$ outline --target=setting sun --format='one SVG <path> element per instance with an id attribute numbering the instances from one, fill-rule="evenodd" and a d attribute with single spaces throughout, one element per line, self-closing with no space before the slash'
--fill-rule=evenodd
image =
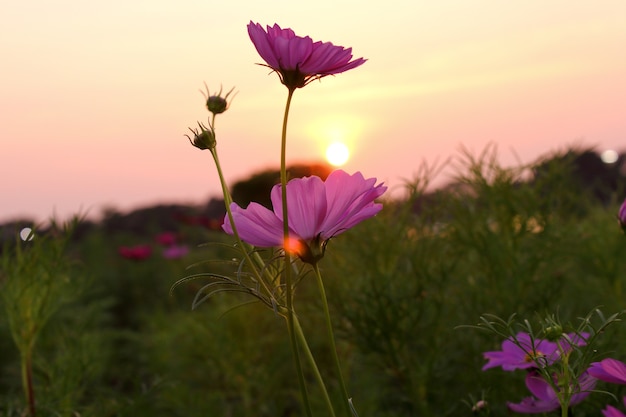
<path id="1" fill-rule="evenodd" d="M 346 163 L 349 158 L 350 154 L 349 150 L 346 144 L 339 142 L 333 142 L 327 147 L 326 152 L 326 158 L 329 163 L 334 166 L 341 166 Z"/>

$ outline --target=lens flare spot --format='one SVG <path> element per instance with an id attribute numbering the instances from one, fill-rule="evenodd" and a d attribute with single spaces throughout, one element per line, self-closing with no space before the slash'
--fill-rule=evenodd
<path id="1" fill-rule="evenodd" d="M 285 251 L 291 254 L 299 256 L 303 253 L 304 247 L 303 243 L 297 239 L 293 238 L 287 238 L 285 241 L 284 247 Z"/>
<path id="2" fill-rule="evenodd" d="M 602 161 L 607 164 L 611 164 L 616 162 L 619 158 L 619 154 L 614 150 L 610 149 L 603 151 L 600 156 Z"/>
<path id="3" fill-rule="evenodd" d="M 34 237 L 34 232 L 32 228 L 28 227 L 25 227 L 20 230 L 20 237 L 22 241 L 29 241 L 33 239 Z"/>
<path id="4" fill-rule="evenodd" d="M 349 158 L 350 154 L 349 150 L 346 144 L 342 142 L 333 142 L 327 147 L 326 152 L 326 158 L 329 163 L 334 166 L 341 166 L 345 164 Z"/>

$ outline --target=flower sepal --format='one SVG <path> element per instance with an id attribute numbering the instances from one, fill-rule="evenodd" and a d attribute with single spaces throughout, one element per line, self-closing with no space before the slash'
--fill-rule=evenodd
<path id="1" fill-rule="evenodd" d="M 324 255 L 327 242 L 322 239 L 320 233 L 316 237 L 308 242 L 304 240 L 300 239 L 296 241 L 290 242 L 289 246 L 286 245 L 287 250 L 296 255 L 302 262 L 314 265 L 322 259 Z"/>
<path id="2" fill-rule="evenodd" d="M 215 148 L 216 142 L 215 134 L 212 128 L 208 128 L 202 124 L 198 122 L 199 129 L 189 129 L 193 135 L 193 139 L 189 135 L 185 135 L 189 140 L 192 145 L 197 148 L 202 150 L 211 149 Z"/>
<path id="3" fill-rule="evenodd" d="M 230 107 L 230 103 L 228 100 L 229 96 L 234 92 L 235 86 L 230 90 L 222 97 L 222 86 L 218 93 L 211 95 L 208 88 L 205 83 L 206 90 L 206 94 L 203 92 L 206 101 L 205 103 L 208 111 L 215 115 L 223 113 Z"/>

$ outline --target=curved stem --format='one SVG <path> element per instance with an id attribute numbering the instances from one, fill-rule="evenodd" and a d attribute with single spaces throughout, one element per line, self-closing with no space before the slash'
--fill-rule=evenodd
<path id="1" fill-rule="evenodd" d="M 349 417 L 352 413 L 349 398 L 344 380 L 336 347 L 331 321 L 329 308 L 321 274 L 317 263 L 314 263 L 314 269 L 325 316 L 327 330 L 327 334 L 336 370 L 337 377 L 340 383 L 342 399 L 342 403 L 345 409 L 345 415 Z"/>
<path id="2" fill-rule="evenodd" d="M 261 275 L 255 264 L 252 261 L 249 255 L 252 248 L 241 240 L 234 221 L 231 208 L 232 198 L 225 180 L 219 159 L 216 147 L 212 147 L 210 151 L 214 161 L 222 190 L 226 210 L 237 244 L 241 251 L 248 265 L 250 265 L 252 272 L 255 277 L 261 284 L 267 293 L 269 297 L 273 297 L 273 293 Z M 256 251 L 253 254 L 258 265 L 261 265 L 261 270 L 264 270 L 263 265 L 265 264 Z M 215 134 L 214 124 L 215 122 L 215 114 L 208 124 Z M 268 279 L 272 282 L 272 277 L 268 275 Z M 269 273 L 266 269 L 266 274 L 270 274 Z"/>
<path id="3" fill-rule="evenodd" d="M 237 243 L 246 261 L 252 269 L 253 274 L 257 280 L 261 283 L 269 296 L 273 295 L 271 291 L 255 265 L 250 258 L 249 253 L 251 248 L 241 240 L 234 221 L 231 208 L 232 198 L 229 192 L 221 167 L 216 148 L 209 149 L 210 150 L 214 160 L 223 193 L 226 211 L 233 231 L 233 234 L 237 241 Z M 261 266 L 263 263 L 261 259 L 256 259 Z M 255 256 L 259 256 L 255 251 Z"/>
<path id="4" fill-rule="evenodd" d="M 288 94 L 284 114 L 281 138 L 281 165 L 280 169 L 281 185 L 282 212 L 283 216 L 284 258 L 284 273 L 287 314 L 287 320 L 288 330 L 300 387 L 303 403 L 308 416 L 311 417 L 312 415 L 298 347 L 294 325 L 294 316 L 293 299 L 291 254 L 288 250 L 289 229 L 287 199 L 286 145 L 288 118 L 291 101 L 295 90 L 290 88 Z"/>

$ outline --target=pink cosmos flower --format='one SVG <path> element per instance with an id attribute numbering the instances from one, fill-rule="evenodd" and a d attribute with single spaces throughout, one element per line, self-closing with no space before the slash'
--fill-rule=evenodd
<path id="1" fill-rule="evenodd" d="M 336 46 L 329 42 L 314 41 L 309 37 L 297 37 L 292 29 L 283 29 L 276 23 L 272 28 L 268 25 L 265 31 L 260 24 L 250 21 L 247 27 L 250 38 L 258 52 L 270 68 L 277 72 L 283 84 L 291 90 L 303 87 L 311 81 L 329 75 L 338 74 L 362 65 L 366 60 L 361 57 L 352 61 L 352 49 Z"/>
<path id="2" fill-rule="evenodd" d="M 603 416 L 606 417 L 626 417 L 626 415 L 613 406 L 607 405 L 607 407 L 603 410 L 602 411 Z"/>
<path id="3" fill-rule="evenodd" d="M 567 338 L 563 337 L 559 340 L 559 343 L 536 338 L 533 340 L 528 333 L 520 332 L 515 336 L 516 342 L 511 337 L 503 342 L 501 351 L 491 351 L 483 353 L 484 358 L 488 360 L 481 370 L 484 370 L 500 366 L 506 371 L 512 371 L 516 369 L 522 369 L 537 368 L 538 364 L 545 367 L 553 363 L 559 359 L 561 350 L 568 351 L 572 349 L 572 345 L 581 346 L 585 345 L 589 334 L 584 332 L 579 335 L 572 333 L 568 334 Z"/>
<path id="4" fill-rule="evenodd" d="M 589 369 L 589 374 L 598 379 L 606 382 L 618 384 L 626 384 L 626 364 L 618 360 L 610 358 L 606 358 L 599 362 L 592 363 Z"/>
<path id="5" fill-rule="evenodd" d="M 626 415 L 613 406 L 607 405 L 607 407 L 603 410 L 602 411 L 603 416 L 606 417 L 626 417 Z M 626 406 L 626 397 L 623 398 L 623 402 Z"/>
<path id="6" fill-rule="evenodd" d="M 537 368 L 537 361 L 545 367 L 558 359 L 558 346 L 555 342 L 539 339 L 532 340 L 528 333 L 520 332 L 516 336 L 517 343 L 510 338 L 502 342 L 502 351 L 491 351 L 483 353 L 484 358 L 488 360 L 481 370 L 484 370 L 500 366 L 506 371 L 512 371 L 516 369 L 522 369 Z"/>
<path id="7" fill-rule="evenodd" d="M 287 184 L 287 196 L 289 229 L 289 239 L 284 242 L 281 190 L 280 184 L 275 185 L 271 191 L 272 211 L 257 203 L 251 203 L 245 210 L 235 203 L 231 203 L 231 210 L 240 238 L 251 245 L 261 247 L 283 247 L 296 254 L 305 262 L 316 263 L 323 255 L 323 251 L 328 240 L 378 213 L 382 208 L 382 204 L 373 202 L 385 192 L 387 188 L 381 184 L 375 185 L 376 178 L 365 179 L 360 172 L 350 175 L 340 169 L 331 173 L 324 182 L 317 176 L 291 179 Z M 233 234 L 233 228 L 227 215 L 222 227 L 228 234 Z"/>
<path id="8" fill-rule="evenodd" d="M 138 261 L 146 259 L 150 256 L 152 252 L 152 248 L 148 245 L 138 245 L 130 247 L 123 246 L 118 249 L 118 253 L 123 257 L 127 259 L 136 260 Z"/>
<path id="9" fill-rule="evenodd" d="M 557 394 L 552 386 L 536 371 L 532 371 L 527 374 L 525 382 L 527 387 L 533 396 L 524 398 L 520 403 L 506 403 L 509 409 L 517 413 L 532 414 L 545 413 L 560 409 L 560 404 Z M 575 393 L 571 396 L 569 406 L 576 405 L 586 398 L 595 387 L 596 380 L 587 373 L 583 373 L 580 377 L 575 387 L 572 387 Z"/>

